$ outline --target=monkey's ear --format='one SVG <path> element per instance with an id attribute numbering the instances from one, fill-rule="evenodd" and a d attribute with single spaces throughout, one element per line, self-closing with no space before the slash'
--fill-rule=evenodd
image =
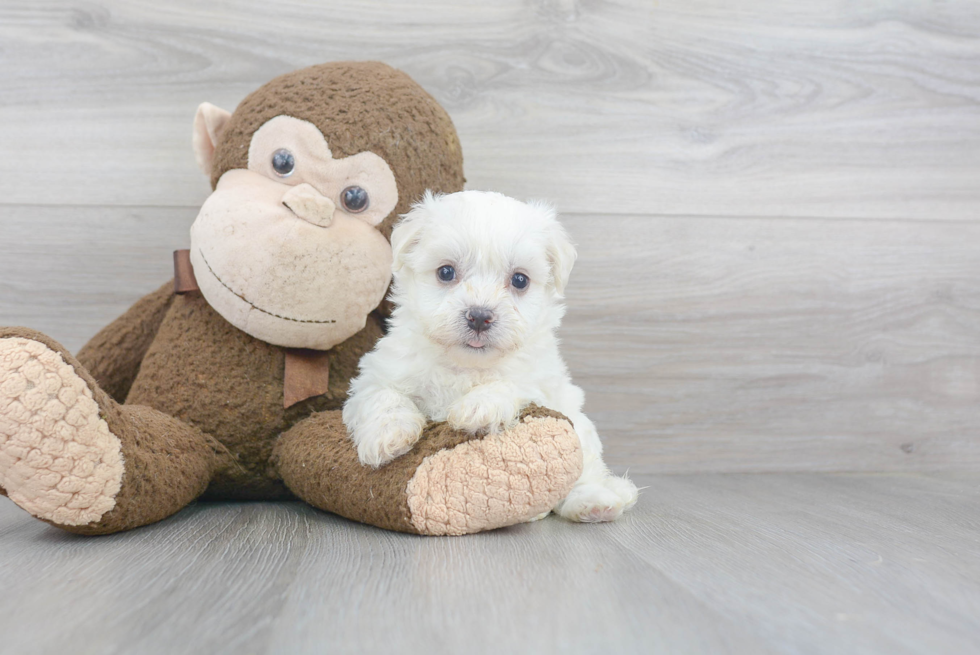
<path id="1" fill-rule="evenodd" d="M 227 111 L 209 103 L 205 102 L 199 105 L 194 119 L 193 134 L 193 147 L 198 165 L 205 174 L 210 176 L 214 154 L 219 139 L 231 114 Z"/>

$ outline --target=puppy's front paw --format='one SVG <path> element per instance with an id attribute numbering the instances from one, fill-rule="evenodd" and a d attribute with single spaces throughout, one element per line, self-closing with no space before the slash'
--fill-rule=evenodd
<path id="1" fill-rule="evenodd" d="M 479 387 L 458 399 L 450 408 L 446 420 L 452 428 L 472 433 L 499 433 L 515 425 L 517 415 L 522 405 L 520 400 L 492 389 Z"/>
<path id="2" fill-rule="evenodd" d="M 410 451 L 417 442 L 426 423 L 426 419 L 420 412 L 401 408 L 390 411 L 385 415 L 357 427 L 351 435 L 357 446 L 358 458 L 362 464 L 377 468 Z"/>
<path id="3" fill-rule="evenodd" d="M 606 522 L 615 520 L 634 505 L 638 497 L 638 489 L 629 479 L 610 475 L 597 482 L 589 482 L 576 485 L 555 511 L 564 518 L 578 522 Z"/>

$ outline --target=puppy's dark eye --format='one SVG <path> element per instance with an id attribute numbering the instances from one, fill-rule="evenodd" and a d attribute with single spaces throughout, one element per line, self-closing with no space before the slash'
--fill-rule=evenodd
<path id="1" fill-rule="evenodd" d="M 346 210 L 351 213 L 358 213 L 362 212 L 368 207 L 369 201 L 368 193 L 362 188 L 358 186 L 350 186 L 343 190 L 341 194 L 341 203 Z"/>
<path id="2" fill-rule="evenodd" d="M 295 166 L 295 160 L 293 154 L 288 150 L 283 148 L 275 151 L 272 157 L 272 165 L 276 174 L 282 177 L 287 177 L 292 174 Z"/>
<path id="3" fill-rule="evenodd" d="M 437 275 L 440 280 L 444 282 L 450 282 L 456 278 L 456 271 L 452 266 L 446 265 L 441 267 L 437 271 Z"/>
<path id="4" fill-rule="evenodd" d="M 529 278 L 525 275 L 520 273 L 515 273 L 511 279 L 511 283 L 514 288 L 519 289 L 524 289 L 528 286 L 529 282 Z"/>

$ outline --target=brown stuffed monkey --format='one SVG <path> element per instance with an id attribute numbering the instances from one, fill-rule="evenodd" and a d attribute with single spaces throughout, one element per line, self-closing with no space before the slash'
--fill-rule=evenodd
<path id="1" fill-rule="evenodd" d="M 0 328 L 0 491 L 37 518 L 77 534 L 107 534 L 152 523 L 172 515 L 197 498 L 260 499 L 299 498 L 319 508 L 388 529 L 425 534 L 464 534 L 527 521 L 547 511 L 566 495 L 581 472 L 581 450 L 570 424 L 558 414 L 532 406 L 514 429 L 499 435 L 470 435 L 433 423 L 412 452 L 377 470 L 360 465 L 339 412 L 360 358 L 382 335 L 391 262 L 389 236 L 392 225 L 427 189 L 448 193 L 463 189 L 462 156 L 454 126 L 438 103 L 405 74 L 379 63 L 334 63 L 311 67 L 276 78 L 244 99 L 233 114 L 204 103 L 194 121 L 194 150 L 214 189 L 191 228 L 190 249 L 175 254 L 175 279 L 142 299 L 93 338 L 74 358 L 52 339 L 26 328 Z"/>

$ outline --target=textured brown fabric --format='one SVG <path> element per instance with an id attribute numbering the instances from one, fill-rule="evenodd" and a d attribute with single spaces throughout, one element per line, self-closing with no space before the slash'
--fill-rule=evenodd
<path id="1" fill-rule="evenodd" d="M 284 408 L 288 408 L 303 400 L 329 392 L 329 374 L 330 358 L 328 352 L 308 349 L 297 349 L 291 348 L 285 350 L 284 392 L 283 403 Z"/>
<path id="2" fill-rule="evenodd" d="M 36 331 L 24 328 L 0 328 L 0 338 L 21 337 L 37 341 L 60 354 L 88 386 L 111 433 L 120 439 L 125 466 L 122 487 L 116 497 L 116 506 L 96 523 L 82 526 L 56 526 L 68 531 L 83 534 L 107 534 L 148 524 L 166 518 L 191 502 L 203 492 L 223 456 L 224 449 L 212 439 L 198 430 L 175 419 L 145 407 L 120 405 L 99 387 L 92 375 L 56 341 Z"/>
<path id="3" fill-rule="evenodd" d="M 57 526 L 79 534 L 106 534 L 131 529 L 167 518 L 198 498 L 207 488 L 214 471 L 227 456 L 219 444 L 195 428 L 155 410 L 143 406 L 126 405 L 105 408 L 105 418 L 111 431 L 122 443 L 125 468 L 122 488 L 116 499 L 116 507 L 105 515 L 98 523 L 87 526 Z"/>
<path id="4" fill-rule="evenodd" d="M 174 298 L 129 394 L 128 403 L 145 405 L 181 420 L 214 437 L 234 454 L 235 461 L 219 471 L 207 493 L 208 497 L 277 499 L 291 497 L 269 462 L 274 442 L 281 433 L 312 412 L 340 408 L 347 395 L 349 381 L 356 372 L 359 358 L 374 346 L 381 333 L 381 319 L 373 314 L 368 317 L 366 328 L 329 351 L 329 386 L 326 393 L 300 402 L 287 409 L 283 408 L 285 349 L 257 340 L 231 325 L 209 306 L 200 293 L 192 292 Z"/>
<path id="5" fill-rule="evenodd" d="M 174 264 L 174 293 L 181 294 L 200 290 L 196 278 L 190 258 L 190 250 L 187 249 L 175 250 L 173 254 Z"/>
<path id="6" fill-rule="evenodd" d="M 206 491 L 212 497 L 262 498 L 267 499 L 290 497 L 290 490 L 314 506 L 357 520 L 393 530 L 420 533 L 409 508 L 408 485 L 426 457 L 481 439 L 452 429 L 444 423 L 429 425 L 414 451 L 377 470 L 360 465 L 338 410 L 318 411 L 329 405 L 339 408 L 359 353 L 344 348 L 330 359 L 345 372 L 343 386 L 333 386 L 329 392 L 292 413 L 281 408 L 283 351 L 242 334 L 223 321 L 196 293 L 174 299 L 129 395 L 133 403 L 147 393 L 162 410 L 134 404 L 119 405 L 100 389 L 90 374 L 55 341 L 26 328 L 0 328 L 0 337 L 22 337 L 38 341 L 59 353 L 91 390 L 102 419 L 120 443 L 125 468 L 115 507 L 94 523 L 81 526 L 52 525 L 81 534 L 106 534 L 136 527 L 167 518 Z M 371 347 L 381 331 L 376 318 L 358 346 Z M 553 411 L 531 406 L 520 416 L 565 418 Z M 567 469 L 571 459 L 559 456 L 553 464 Z M 570 486 L 578 474 L 569 474 L 557 482 Z M 207 435 L 200 427 L 209 426 L 220 439 Z M 527 519 L 511 512 L 510 522 Z M 519 457 L 505 466 L 523 466 Z"/>
<path id="7" fill-rule="evenodd" d="M 245 98 L 234 111 L 219 140 L 212 165 L 212 187 L 227 170 L 247 167 L 248 150 L 253 133 L 267 121 L 279 115 L 286 115 L 313 123 L 322 133 L 336 159 L 367 151 L 373 152 L 387 161 L 395 176 L 399 193 L 398 205 L 378 227 L 387 238 L 394 223 L 427 189 L 448 193 L 463 190 L 462 154 L 457 134 L 450 118 L 443 108 L 409 76 L 380 62 L 335 62 L 310 67 L 286 74 L 272 80 Z"/>
<path id="8" fill-rule="evenodd" d="M 296 495 L 313 506 L 361 522 L 396 531 L 418 533 L 411 520 L 406 491 L 407 485 L 424 459 L 437 452 L 479 438 L 453 429 L 443 422 L 429 425 L 413 450 L 378 469 L 362 466 L 349 439 L 339 411 L 318 413 L 299 423 L 281 437 L 275 449 L 274 460 L 285 483 Z M 562 414 L 532 405 L 523 411 L 521 416 L 552 417 L 567 420 Z"/>
<path id="9" fill-rule="evenodd" d="M 167 283 L 154 292 L 142 298 L 121 316 L 100 331 L 79 351 L 77 358 L 97 382 L 99 386 L 115 400 L 120 403 L 125 401 L 131 386 L 140 369 L 141 361 L 153 340 L 173 298 L 173 283 Z"/>
<path id="10" fill-rule="evenodd" d="M 88 385 L 109 429 L 121 442 L 125 471 L 116 506 L 96 524 L 66 530 L 101 535 L 163 519 L 198 497 L 275 499 L 292 497 L 291 489 L 312 504 L 358 520 L 397 530 L 414 531 L 408 516 L 406 486 L 425 457 L 473 438 L 441 424 L 430 426 L 414 451 L 377 471 L 360 466 L 339 413 L 361 356 L 373 347 L 382 334 L 386 302 L 368 317 L 365 328 L 329 352 L 329 376 L 326 392 L 283 408 L 285 350 L 246 335 L 219 316 L 196 290 L 176 297 L 172 281 L 143 299 L 89 342 L 76 360 L 53 341 L 29 329 L 5 329 L 0 335 L 33 338 L 58 351 Z M 335 158 L 371 151 L 385 159 L 396 177 L 399 203 L 378 228 L 388 238 L 393 224 L 427 189 L 448 193 L 463 189 L 462 153 L 452 121 L 438 103 L 405 74 L 377 62 L 324 64 L 281 76 L 246 97 L 230 119 L 218 143 L 211 174 L 213 186 L 225 171 L 246 167 L 250 136 L 273 116 L 286 115 L 310 122 L 322 131 Z M 542 409 L 537 415 L 556 415 Z"/>

